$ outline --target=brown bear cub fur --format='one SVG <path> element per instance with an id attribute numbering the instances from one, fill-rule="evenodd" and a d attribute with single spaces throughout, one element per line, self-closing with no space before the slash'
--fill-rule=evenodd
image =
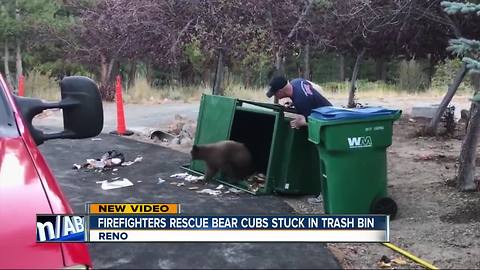
<path id="1" fill-rule="evenodd" d="M 219 171 L 235 182 L 238 182 L 250 176 L 254 173 L 254 168 L 252 160 L 252 156 L 249 150 L 244 144 L 229 140 L 214 143 L 201 145 L 194 145 L 191 151 L 192 160 L 201 160 L 205 161 L 207 168 L 205 176 L 205 183 L 209 182 L 214 175 Z"/>

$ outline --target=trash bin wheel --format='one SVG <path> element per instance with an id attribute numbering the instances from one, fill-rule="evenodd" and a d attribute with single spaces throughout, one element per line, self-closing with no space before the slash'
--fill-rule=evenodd
<path id="1" fill-rule="evenodd" d="M 395 218 L 397 211 L 398 210 L 397 205 L 394 200 L 388 197 L 382 197 L 375 200 L 372 205 L 372 209 L 371 210 L 372 214 L 380 214 L 389 215 L 392 220 Z"/>

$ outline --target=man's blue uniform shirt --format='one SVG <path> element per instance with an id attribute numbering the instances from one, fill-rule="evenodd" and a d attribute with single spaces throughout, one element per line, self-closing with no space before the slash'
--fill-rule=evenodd
<path id="1" fill-rule="evenodd" d="M 299 78 L 289 81 L 293 89 L 293 93 L 291 99 L 297 113 L 304 115 L 307 120 L 311 113 L 313 109 L 325 106 L 331 106 L 332 104 L 316 90 L 313 87 L 307 80 Z"/>

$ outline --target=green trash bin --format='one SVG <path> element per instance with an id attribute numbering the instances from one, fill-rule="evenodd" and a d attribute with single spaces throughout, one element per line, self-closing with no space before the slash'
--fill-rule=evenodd
<path id="1" fill-rule="evenodd" d="M 293 120 L 286 116 L 285 109 L 281 106 L 273 104 L 256 102 L 221 96 L 204 94 L 201 99 L 194 144 L 205 144 L 217 142 L 223 140 L 232 140 L 244 143 L 251 152 L 253 157 L 256 171 L 265 175 L 265 183 L 253 190 L 246 180 L 232 186 L 223 175 L 219 174 L 214 177 L 218 182 L 235 187 L 256 195 L 268 194 L 319 195 L 321 191 L 321 176 L 316 147 L 308 141 L 308 132 L 307 128 L 297 130 L 290 128 L 289 122 Z M 204 174 L 206 169 L 204 161 L 196 160 L 182 167 L 188 170 L 200 174 Z"/>
<path id="2" fill-rule="evenodd" d="M 308 123 L 309 141 L 317 145 L 320 162 L 323 201 L 325 212 L 329 214 L 387 214 L 394 218 L 397 208 L 395 202 L 387 196 L 387 164 L 386 149 L 392 144 L 392 136 L 393 122 L 400 117 L 402 111 L 396 111 L 388 115 L 378 115 L 360 119 L 330 120 L 318 119 L 310 116 Z"/>

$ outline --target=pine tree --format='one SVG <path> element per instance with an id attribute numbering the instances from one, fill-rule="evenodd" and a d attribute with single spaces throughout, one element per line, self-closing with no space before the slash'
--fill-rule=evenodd
<path id="1" fill-rule="evenodd" d="M 457 186 L 462 191 L 471 191 L 478 190 L 479 186 L 475 179 L 476 152 L 478 140 L 478 136 L 480 132 L 480 55 L 480 41 L 463 38 L 449 40 L 449 46 L 447 49 L 456 55 L 461 57 L 467 68 L 472 73 L 472 77 L 474 88 L 474 95 L 472 101 L 470 112 L 470 117 L 466 135 L 462 145 L 460 156 L 460 164 L 457 176 Z M 445 1 L 440 4 L 448 14 L 469 14 L 473 13 L 480 16 L 480 4 L 452 2 Z"/>

